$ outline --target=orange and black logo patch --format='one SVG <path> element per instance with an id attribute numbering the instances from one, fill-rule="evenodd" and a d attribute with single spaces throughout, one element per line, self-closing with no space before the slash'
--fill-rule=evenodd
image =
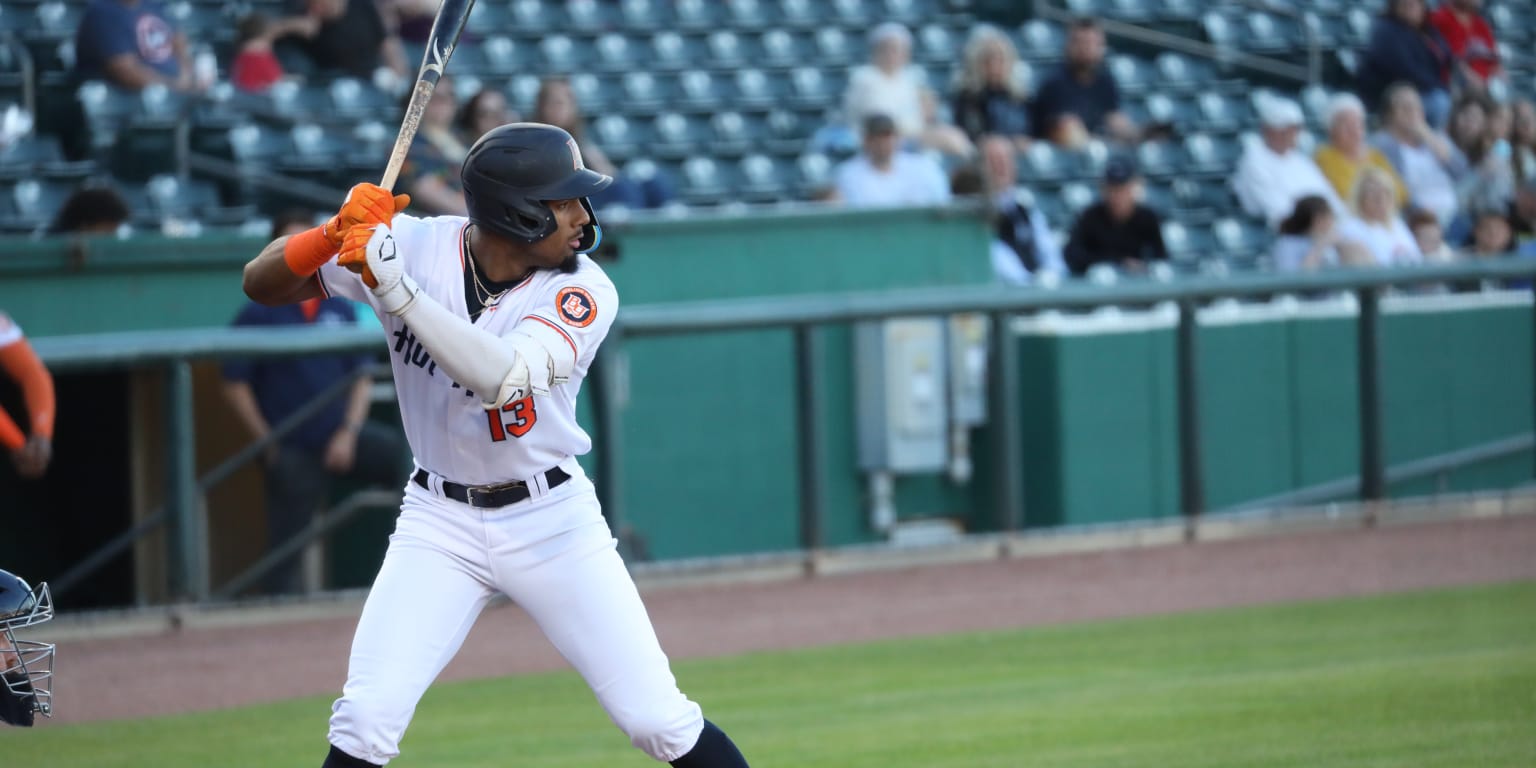
<path id="1" fill-rule="evenodd" d="M 557 294 L 556 303 L 559 316 L 565 323 L 577 327 L 585 327 L 591 324 L 596 315 L 596 308 L 595 303 L 590 294 L 582 288 L 576 287 L 566 287 Z"/>

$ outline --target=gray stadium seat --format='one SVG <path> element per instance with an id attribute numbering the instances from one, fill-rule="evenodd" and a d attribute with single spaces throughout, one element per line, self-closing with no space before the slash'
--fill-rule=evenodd
<path id="1" fill-rule="evenodd" d="M 671 70 L 681 68 L 690 64 L 693 57 L 688 45 L 682 36 L 675 32 L 668 30 L 659 33 L 652 38 L 651 45 L 653 57 L 649 65 L 655 68 Z"/>
<path id="2" fill-rule="evenodd" d="M 648 111 L 659 107 L 670 97 L 670 93 L 662 87 L 656 76 L 642 69 L 625 73 L 620 81 L 625 107 L 631 110 Z"/>
<path id="3" fill-rule="evenodd" d="M 798 186 L 802 196 L 810 196 L 818 193 L 827 188 L 833 182 L 833 166 L 831 161 L 826 155 L 819 153 L 808 153 L 798 158 L 796 164 L 798 180 Z"/>
<path id="4" fill-rule="evenodd" d="M 581 105 L 583 112 L 590 114 L 601 113 L 607 109 L 610 99 L 609 93 L 598 76 L 590 72 L 579 72 L 570 76 L 569 81 L 577 102 Z"/>
<path id="5" fill-rule="evenodd" d="M 820 24 L 823 20 L 820 0 L 779 0 L 778 4 L 780 16 L 784 22 L 799 27 L 811 27 Z"/>
<path id="6" fill-rule="evenodd" d="M 789 30 L 781 28 L 774 28 L 764 32 L 760 41 L 763 51 L 763 63 L 779 66 L 792 66 L 801 62 L 804 55 L 803 46 Z"/>
<path id="7" fill-rule="evenodd" d="M 920 61 L 951 62 L 960 54 L 959 47 L 949 29 L 939 24 L 925 24 L 916 33 L 917 42 L 914 53 L 914 58 Z"/>
<path id="8" fill-rule="evenodd" d="M 508 75 L 524 70 L 523 63 L 520 59 L 518 47 L 510 38 L 498 35 L 485 38 L 475 48 L 480 52 L 484 74 L 493 74 Z"/>
<path id="9" fill-rule="evenodd" d="M 508 84 L 508 90 L 511 104 L 518 105 L 526 113 L 532 112 L 542 80 L 541 76 L 533 74 L 520 74 L 511 78 Z"/>
<path id="10" fill-rule="evenodd" d="M 711 205 L 721 203 L 731 187 L 724 169 L 713 159 L 705 155 L 694 155 L 686 159 L 682 165 L 682 174 L 683 184 L 682 195 L 691 205 Z"/>
<path id="11" fill-rule="evenodd" d="M 884 0 L 881 4 L 883 8 L 882 17 L 887 19 L 909 24 L 919 21 L 925 14 L 927 10 L 919 0 Z"/>
<path id="12" fill-rule="evenodd" d="M 582 59 L 581 55 L 572 39 L 566 35 L 552 34 L 542 38 L 539 43 L 539 50 L 543 61 L 548 70 L 558 72 L 568 71 L 578 65 Z"/>
<path id="13" fill-rule="evenodd" d="M 1370 12 L 1362 7 L 1353 7 L 1347 13 L 1345 17 L 1347 33 L 1346 45 L 1353 48 L 1360 48 L 1366 45 L 1369 40 L 1374 20 Z"/>
<path id="14" fill-rule="evenodd" d="M 625 35 L 615 32 L 607 32 L 597 38 L 595 47 L 597 54 L 596 61 L 601 68 L 608 71 L 625 71 L 638 64 L 638 54 L 632 47 L 629 40 Z"/>
<path id="15" fill-rule="evenodd" d="M 1048 142 L 1041 141 L 1032 143 L 1020 156 L 1020 169 L 1026 178 L 1044 182 L 1060 181 L 1074 175 L 1070 158 L 1063 152 Z"/>
<path id="16" fill-rule="evenodd" d="M 756 137 L 748 119 L 738 112 L 728 110 L 715 113 L 710 117 L 710 121 L 713 135 L 709 145 L 712 152 L 719 156 L 731 156 L 742 155 L 752 148 Z"/>
<path id="17" fill-rule="evenodd" d="M 711 32 L 706 39 L 706 43 L 709 55 L 709 61 L 712 66 L 736 67 L 740 65 L 749 56 L 741 39 L 732 30 L 722 29 Z"/>
<path id="18" fill-rule="evenodd" d="M 1112 54 L 1106 58 L 1106 66 L 1114 78 L 1119 88 L 1123 91 L 1134 91 L 1145 87 L 1152 82 L 1154 75 L 1144 63 L 1136 57 L 1128 54 Z"/>
<path id="19" fill-rule="evenodd" d="M 840 96 L 820 69 L 813 67 L 796 67 L 790 74 L 793 98 L 798 103 L 810 105 L 821 105 L 826 104 Z"/>
<path id="20" fill-rule="evenodd" d="M 1021 57 L 1035 61 L 1059 59 L 1062 55 L 1065 37 L 1060 27 L 1050 22 L 1039 19 L 1033 19 L 1020 25 L 1020 42 L 1019 49 Z"/>
<path id="21" fill-rule="evenodd" d="M 765 148 L 771 153 L 781 156 L 789 156 L 798 153 L 806 142 L 806 138 L 812 131 L 805 124 L 798 113 L 785 109 L 773 109 L 766 116 L 764 120 L 766 135 L 764 139 Z"/>
<path id="22" fill-rule="evenodd" d="M 740 165 L 742 181 L 742 198 L 752 202 L 770 202 L 782 198 L 786 190 L 787 183 L 785 175 L 772 158 L 759 154 L 750 154 L 742 158 Z"/>
<path id="23" fill-rule="evenodd" d="M 610 113 L 598 116 L 591 124 L 598 143 L 607 153 L 616 158 L 628 156 L 636 151 L 640 138 L 631 121 L 622 115 Z"/>
<path id="24" fill-rule="evenodd" d="M 678 112 L 664 112 L 657 115 L 653 123 L 654 135 L 650 148 L 657 156 L 665 158 L 681 158 L 699 155 L 698 148 L 705 145 L 708 135 L 697 122 Z"/>
<path id="25" fill-rule="evenodd" d="M 595 0 L 565 0 L 564 4 L 566 13 L 572 25 L 578 29 L 588 30 L 602 28 L 605 24 L 604 11 Z"/>
<path id="26" fill-rule="evenodd" d="M 559 12 L 560 4 L 554 0 L 547 2 L 540 0 L 512 0 L 510 7 L 513 21 L 517 29 L 526 30 L 536 30 L 557 29 L 563 21 Z M 497 5 L 493 3 L 487 5 Z"/>
<path id="27" fill-rule="evenodd" d="M 660 9 L 661 3 L 657 0 L 620 0 L 619 8 L 623 26 L 628 29 L 637 30 L 648 30 L 658 28 L 665 23 Z"/>
<path id="28" fill-rule="evenodd" d="M 1070 182 L 1062 185 L 1059 192 L 1061 201 L 1073 220 L 1087 208 L 1096 202 L 1097 196 L 1093 188 L 1083 182 Z"/>
<path id="29" fill-rule="evenodd" d="M 716 27 L 721 20 L 716 10 L 715 4 L 708 0 L 673 0 L 672 6 L 676 21 L 681 28 L 688 29 L 708 29 Z"/>
<path id="30" fill-rule="evenodd" d="M 735 101 L 742 106 L 766 106 L 774 103 L 783 94 L 770 83 L 769 77 L 760 70 L 753 68 L 737 69 L 734 76 L 735 90 Z"/>
<path id="31" fill-rule="evenodd" d="M 818 60 L 829 65 L 846 66 L 859 62 L 860 58 L 859 53 L 841 29 L 837 27 L 820 27 L 813 33 Z"/>
<path id="32" fill-rule="evenodd" d="M 716 105 L 721 95 L 714 78 L 708 70 L 693 69 L 683 72 L 679 78 L 682 94 L 682 99 L 684 103 L 696 106 Z"/>
<path id="33" fill-rule="evenodd" d="M 734 0 L 726 5 L 729 23 L 737 29 L 748 30 L 756 29 L 768 23 L 769 19 L 765 8 L 766 0 Z"/>
<path id="34" fill-rule="evenodd" d="M 853 27 L 861 27 L 870 23 L 870 15 L 864 4 L 863 0 L 832 0 L 833 14 L 840 23 Z"/>

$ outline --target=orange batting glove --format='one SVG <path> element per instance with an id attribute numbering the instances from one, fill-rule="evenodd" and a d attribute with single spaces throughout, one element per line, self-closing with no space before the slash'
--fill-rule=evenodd
<path id="1" fill-rule="evenodd" d="M 376 286 L 376 281 L 367 270 L 365 251 L 375 225 L 392 223 L 393 216 L 409 206 L 410 198 L 408 194 L 395 195 L 375 184 L 361 183 L 353 187 L 340 211 L 326 226 L 329 237 L 331 230 L 340 234 L 333 241 L 340 249 L 337 264 L 363 276 L 364 283 L 371 288 Z"/>
<path id="2" fill-rule="evenodd" d="M 395 194 L 373 183 L 360 183 L 351 188 L 345 201 L 338 213 L 325 224 L 324 228 L 327 238 L 338 247 L 342 245 L 348 231 L 359 223 L 368 226 L 391 223 L 394 215 L 404 210 L 410 204 L 410 196 L 406 194 Z"/>
<path id="3" fill-rule="evenodd" d="M 366 259 L 366 250 L 373 233 L 375 225 L 352 226 L 347 231 L 337 260 L 338 264 L 359 275 L 366 286 L 371 289 L 377 287 L 377 280 L 368 267 Z"/>

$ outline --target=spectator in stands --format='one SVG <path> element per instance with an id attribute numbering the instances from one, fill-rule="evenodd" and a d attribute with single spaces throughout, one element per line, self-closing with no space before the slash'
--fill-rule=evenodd
<path id="1" fill-rule="evenodd" d="M 1466 252 L 1466 257 L 1474 259 L 1483 259 L 1503 257 L 1513 252 L 1515 247 L 1515 239 L 1507 211 L 1496 207 L 1486 207 L 1472 212 L 1474 222 L 1473 239 Z"/>
<path id="2" fill-rule="evenodd" d="M 1511 133 L 1512 155 L 1512 164 L 1515 178 L 1522 183 L 1536 178 L 1536 104 L 1529 99 L 1522 98 L 1514 102 L 1512 108 L 1513 119 Z"/>
<path id="3" fill-rule="evenodd" d="M 1116 156 L 1106 162 L 1100 200 L 1082 211 L 1073 227 L 1065 254 L 1066 264 L 1074 275 L 1083 275 L 1095 264 L 1107 264 L 1129 272 L 1144 272 L 1151 261 L 1168 259 L 1168 253 L 1162 237 L 1160 217 L 1156 212 L 1140 203 L 1141 177 L 1134 163 L 1128 158 Z"/>
<path id="4" fill-rule="evenodd" d="M 927 148 L 949 157 L 964 158 L 973 154 L 973 145 L 957 127 L 926 118 L 923 103 L 925 87 L 923 74 L 911 64 L 912 37 L 905 27 L 895 22 L 888 22 L 875 27 L 870 34 L 871 63 L 857 66 L 852 70 L 844 96 L 844 118 L 850 126 L 859 127 L 872 114 L 882 114 L 894 121 L 902 140 L 916 148 Z"/>
<path id="5" fill-rule="evenodd" d="M 1294 211 L 1297 201 L 1308 196 L 1321 196 L 1331 204 L 1336 212 L 1343 212 L 1346 208 L 1313 159 L 1296 147 L 1305 120 L 1301 109 L 1294 101 L 1276 96 L 1260 99 L 1258 106 L 1262 139 L 1245 147 L 1232 180 L 1232 188 L 1244 210 L 1251 215 L 1263 218 L 1270 227 L 1275 228 Z"/>
<path id="6" fill-rule="evenodd" d="M 1104 65 L 1106 46 L 1103 30 L 1095 19 L 1078 19 L 1071 26 L 1065 48 L 1063 65 L 1038 88 L 1033 105 L 1031 124 L 1036 138 L 1048 139 L 1060 145 L 1074 147 L 1083 145 L 1089 136 L 1096 136 L 1112 141 L 1126 143 L 1137 141 L 1138 129 L 1122 111 L 1118 84 Z"/>
<path id="7" fill-rule="evenodd" d="M 1509 140 L 1508 113 L 1484 97 L 1473 95 L 1463 98 L 1453 109 L 1450 137 L 1466 158 L 1469 170 L 1461 179 L 1460 189 L 1461 207 L 1466 211 L 1484 207 L 1506 206 L 1516 195 L 1516 186 L 1512 145 Z M 1468 217 L 1464 217 L 1448 230 L 1448 237 L 1454 244 L 1470 240 L 1472 222 Z"/>
<path id="8" fill-rule="evenodd" d="M 263 92 L 286 76 L 282 64 L 273 49 L 273 42 L 285 36 L 312 37 L 318 30 L 319 23 L 313 16 L 303 15 L 274 20 L 260 12 L 253 12 L 241 18 L 237 28 L 237 53 L 230 67 L 231 81 L 240 90 L 253 93 Z"/>
<path id="9" fill-rule="evenodd" d="M 1433 212 L 1415 208 L 1410 211 L 1407 217 L 1407 225 L 1412 233 L 1425 262 L 1429 264 L 1442 264 L 1456 260 L 1456 254 L 1443 237 L 1444 230 L 1440 220 Z"/>
<path id="10" fill-rule="evenodd" d="M 1381 266 L 1399 266 L 1422 262 L 1422 256 L 1416 241 L 1399 212 L 1395 196 L 1395 180 L 1390 172 L 1374 166 L 1366 166 L 1359 171 L 1354 188 L 1349 198 L 1353 214 L 1340 224 L 1340 237 L 1364 244 L 1374 264 Z"/>
<path id="11" fill-rule="evenodd" d="M 646 179 L 638 179 L 622 174 L 602 149 L 585 131 L 586 122 L 569 80 L 563 77 L 548 77 L 541 81 L 530 120 L 562 127 L 577 141 L 586 167 L 614 178 L 609 187 L 591 198 L 594 207 L 600 209 L 617 205 L 632 209 L 659 208 L 675 198 L 670 178 L 659 172 Z"/>
<path id="12" fill-rule="evenodd" d="M 1384 97 L 1384 117 L 1381 130 L 1372 138 L 1372 145 L 1384 155 L 1394 168 L 1409 192 L 1409 205 L 1435 213 L 1442 226 L 1449 224 L 1457 213 L 1459 205 L 1458 185 L 1461 178 L 1468 170 L 1466 160 L 1449 138 L 1428 123 L 1416 87 L 1407 83 L 1397 83 L 1386 90 Z"/>
<path id="13" fill-rule="evenodd" d="M 1016 76 L 1014 67 L 1018 60 L 1017 52 L 1009 37 L 992 25 L 980 25 L 971 35 L 965 49 L 965 62 L 953 108 L 955 123 L 979 146 L 986 135 L 1002 135 L 1015 142 L 1019 149 L 1027 148 L 1030 140 L 1029 108 L 1026 87 Z"/>
<path id="14" fill-rule="evenodd" d="M 837 199 L 854 206 L 914 206 L 943 204 L 950 200 L 951 194 L 948 180 L 937 162 L 925 153 L 903 151 L 900 147 L 899 132 L 894 119 L 877 112 L 865 118 L 862 128 L 862 153 L 839 164 L 834 177 Z"/>
<path id="15" fill-rule="evenodd" d="M 86 185 L 73 192 L 62 205 L 49 229 L 51 234 L 108 235 L 118 235 L 131 218 L 127 201 L 111 186 Z"/>
<path id="16" fill-rule="evenodd" d="M 309 37 L 305 49 L 310 59 L 319 70 L 346 75 L 376 82 L 402 83 L 410 74 L 401 42 L 373 0 L 306 0 L 305 12 L 317 26 L 314 34 Z"/>
<path id="17" fill-rule="evenodd" d="M 1387 90 L 1393 83 L 1408 82 L 1419 93 L 1429 124 L 1442 129 L 1448 117 L 1451 104 L 1449 86 L 1453 57 L 1444 39 L 1426 19 L 1425 0 L 1388 0 L 1383 12 L 1374 23 L 1368 48 L 1359 65 L 1358 82 L 1361 97 L 1379 111 L 1387 108 L 1384 99 Z"/>
<path id="18" fill-rule="evenodd" d="M 1536 179 L 1527 179 L 1519 185 L 1513 200 L 1508 206 L 1510 222 L 1516 237 L 1522 244 L 1536 241 Z"/>
<path id="19" fill-rule="evenodd" d="M 509 105 L 504 93 L 499 89 L 491 87 L 483 87 L 466 100 L 460 108 L 455 124 L 463 142 L 467 145 L 472 144 L 488 131 L 502 125 L 519 121 L 520 117 Z"/>
<path id="20" fill-rule="evenodd" d="M 994 213 L 994 238 L 989 249 L 994 273 L 1002 283 L 1017 285 L 1028 284 L 1038 275 L 1045 273 L 1060 275 L 1066 273 L 1066 266 L 1059 246 L 1044 215 L 1030 204 L 1030 197 L 1018 188 L 1015 143 L 1010 137 L 993 134 L 983 137 L 980 142 L 982 193 L 990 197 Z"/>
<path id="21" fill-rule="evenodd" d="M 75 39 L 75 75 L 78 80 L 102 80 L 129 91 L 138 91 L 150 85 L 160 84 L 178 91 L 194 91 L 200 89 L 194 74 L 187 37 L 170 20 L 160 0 L 91 0 L 80 20 Z"/>
<path id="22" fill-rule="evenodd" d="M 1278 226 L 1278 236 L 1273 243 L 1271 254 L 1275 269 L 1283 272 L 1310 271 L 1325 267 L 1354 266 L 1371 263 L 1370 255 L 1360 243 L 1343 239 L 1337 226 L 1337 217 L 1333 202 L 1322 194 L 1305 195 L 1297 200 L 1291 212 Z"/>
<path id="23" fill-rule="evenodd" d="M 1477 91 L 1486 91 L 1491 82 L 1503 76 L 1497 44 L 1491 27 L 1480 11 L 1481 0 L 1443 0 L 1438 8 L 1429 15 L 1429 21 L 1447 43 L 1451 53 L 1460 63 L 1457 73 L 1463 84 Z"/>
<path id="24" fill-rule="evenodd" d="M 412 142 L 400 171 L 400 190 L 411 195 L 413 207 L 432 215 L 468 215 L 460 171 L 469 148 L 454 127 L 458 106 L 450 77 L 441 78 L 422 114 L 416 137 Z M 408 94 L 402 101 L 402 110 L 409 100 Z"/>
<path id="25" fill-rule="evenodd" d="M 1327 120 L 1329 128 L 1328 141 L 1314 152 L 1314 160 L 1341 199 L 1348 199 L 1354 190 L 1357 179 L 1363 170 L 1369 167 L 1383 171 L 1391 181 L 1396 200 L 1395 206 L 1400 207 L 1406 203 L 1406 191 L 1391 164 L 1383 154 L 1366 142 L 1364 104 L 1352 94 L 1343 93 L 1335 96 L 1328 105 Z"/>
<path id="26" fill-rule="evenodd" d="M 20 388 L 26 412 L 23 422 L 28 430 L 24 433 L 4 410 L 0 408 L 0 445 L 6 449 L 17 472 L 22 478 L 33 479 L 44 476 L 52 458 L 52 441 L 56 411 L 54 383 L 51 374 L 26 340 L 20 327 L 4 312 L 0 312 L 0 370 Z"/>
<path id="27" fill-rule="evenodd" d="M 372 360 L 366 355 L 320 354 L 257 360 L 228 360 L 222 369 L 225 399 L 255 439 L 261 439 L 320 393 L 355 376 L 346 396 L 333 400 L 273 444 L 265 453 L 268 548 L 275 548 L 305 529 L 314 513 L 328 501 L 331 478 L 344 476 L 375 487 L 399 490 L 406 477 L 407 457 L 399 431 L 367 419 L 370 403 L 371 379 L 362 373 Z M 347 326 L 356 322 L 356 303 L 337 298 L 315 298 L 291 305 L 268 307 L 249 302 L 233 321 L 236 327 Z M 301 587 L 297 563 L 274 570 L 264 586 L 272 594 L 292 593 Z M 273 238 L 294 234 L 313 226 L 314 217 L 301 210 L 282 214 L 274 220 Z"/>

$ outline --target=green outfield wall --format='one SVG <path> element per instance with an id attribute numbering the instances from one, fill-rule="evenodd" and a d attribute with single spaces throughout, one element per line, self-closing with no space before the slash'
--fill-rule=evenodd
<path id="1" fill-rule="evenodd" d="M 790 332 L 773 330 L 628 340 L 612 374 L 623 384 L 624 520 L 640 557 L 660 559 L 792 550 L 798 545 L 794 348 Z M 1174 516 L 1179 510 L 1174 311 L 1155 308 L 1017 317 L 1009 330 L 1018 359 L 1024 522 L 1033 528 Z M 1200 311 L 1197 335 L 1201 439 L 1207 507 L 1219 509 L 1357 472 L 1356 309 L 1348 297 L 1251 305 L 1218 304 Z M 639 222 L 612 227 L 619 255 L 606 265 L 627 304 L 988 283 L 985 222 L 962 211 L 885 211 Z M 1532 428 L 1532 307 L 1529 293 L 1392 296 L 1383 300 L 1381 364 L 1387 462 L 1395 464 L 1526 432 Z M 240 306 L 239 267 L 263 245 L 259 240 L 8 242 L 0 266 L 0 305 L 36 336 L 222 326 Z M 60 417 L 60 442 L 91 443 L 94 485 L 82 483 L 78 468 L 60 468 L 42 484 L 22 485 L 0 465 L 0 498 L 7 499 L 6 519 L 31 521 L 25 533 L 0 539 L 0 557 L 48 577 L 123 528 L 155 502 L 163 470 L 144 456 L 155 449 L 157 378 L 150 372 L 120 372 L 116 381 L 67 374 L 64 390 L 95 405 Z M 852 332 L 844 326 L 818 329 L 820 384 L 826 396 L 814 418 L 825 457 L 824 540 L 833 546 L 878 540 L 868 521 L 865 479 L 856 463 Z M 971 531 L 995 530 L 989 426 L 969 434 L 976 475 L 962 484 L 940 474 L 898 477 L 894 504 L 902 521 L 944 517 Z M 215 575 L 236 573 L 260 553 L 260 477 L 253 471 L 209 499 Z M 338 586 L 366 586 L 392 524 L 388 514 L 352 523 L 332 543 L 332 576 Z M 1506 486 L 1531 479 L 1534 460 L 1528 453 L 1389 489 L 1395 495 Z M 220 410 L 212 365 L 200 363 L 197 377 L 199 468 L 205 470 L 239 446 Z M 99 470 L 118 455 L 129 472 Z M 386 402 L 375 415 L 397 418 Z M 34 542 L 68 539 L 69 547 Z M 580 413 L 591 424 L 587 397 Z"/>

